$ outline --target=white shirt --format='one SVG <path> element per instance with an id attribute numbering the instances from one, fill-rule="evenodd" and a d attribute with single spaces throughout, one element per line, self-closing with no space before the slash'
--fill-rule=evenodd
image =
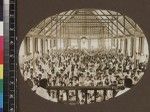
<path id="1" fill-rule="evenodd" d="M 118 92 L 115 97 L 117 97 L 126 92 L 130 90 L 130 88 L 125 88 L 125 89 Z"/>
<path id="2" fill-rule="evenodd" d="M 36 90 L 36 94 L 48 100 L 50 100 L 50 97 L 46 89 L 42 88 L 43 87 L 38 87 Z"/>

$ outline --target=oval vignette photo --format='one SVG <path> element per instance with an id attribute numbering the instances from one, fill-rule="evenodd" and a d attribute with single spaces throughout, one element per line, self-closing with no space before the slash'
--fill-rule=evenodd
<path id="1" fill-rule="evenodd" d="M 63 12 L 62 13 L 47 17 L 29 31 L 24 38 L 20 47 L 19 54 L 19 65 L 22 77 L 23 77 L 25 82 L 28 82 L 32 84 L 31 91 L 38 96 L 55 103 L 67 104 L 74 105 L 79 104 L 79 105 L 96 103 L 108 100 L 119 96 L 123 94 L 131 89 L 138 83 L 144 74 L 144 72 L 146 69 L 149 58 L 149 51 L 147 39 L 144 34 L 141 28 L 130 18 L 125 15 L 112 11 L 108 10 L 94 9 L 77 9 Z"/>

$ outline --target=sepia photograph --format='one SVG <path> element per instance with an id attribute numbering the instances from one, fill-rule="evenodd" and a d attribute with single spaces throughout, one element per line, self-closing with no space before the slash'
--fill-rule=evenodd
<path id="1" fill-rule="evenodd" d="M 86 104 L 99 103 L 103 101 L 111 101 L 110 99 L 117 97 L 125 93 L 134 87 L 140 80 L 144 74 L 146 69 L 149 58 L 149 51 L 147 39 L 139 25 L 135 23 L 132 19 L 121 13 L 109 10 L 93 9 L 76 9 L 63 12 L 46 18 L 34 27 L 27 33 L 22 42 L 19 51 L 19 66 L 21 74 L 24 80 L 24 82 L 28 82 L 31 86 L 31 91 L 39 96 L 51 102 L 64 104 L 75 105 L 79 104 L 80 105 Z"/>

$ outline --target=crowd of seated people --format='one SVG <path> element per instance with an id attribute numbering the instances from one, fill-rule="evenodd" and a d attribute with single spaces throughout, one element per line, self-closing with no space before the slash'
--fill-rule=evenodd
<path id="1" fill-rule="evenodd" d="M 21 71 L 24 77 L 24 81 L 30 80 L 33 84 L 32 90 L 38 94 L 46 99 L 56 102 L 60 102 L 70 101 L 75 101 L 77 100 L 79 104 L 85 104 L 85 100 L 87 99 L 86 103 L 91 103 L 95 101 L 98 102 L 112 98 L 114 93 L 112 90 L 108 90 L 104 95 L 104 90 L 97 90 L 96 93 L 92 90 L 86 91 L 86 96 L 84 91 L 80 90 L 79 89 L 77 93 L 75 90 L 69 90 L 67 93 L 64 89 L 59 91 L 59 96 L 57 90 L 50 90 L 46 88 L 49 87 L 86 87 L 113 87 L 111 86 L 119 87 L 124 86 L 124 80 L 129 78 L 132 82 L 132 85 L 135 85 L 141 78 L 144 73 L 146 66 L 147 62 L 145 61 L 142 62 L 130 56 L 126 56 L 122 54 L 120 50 L 111 50 L 109 51 L 99 50 L 99 52 L 93 56 L 91 56 L 84 52 L 84 50 L 74 49 L 69 49 L 65 50 L 55 50 L 49 51 L 45 54 L 42 55 L 38 52 L 30 59 L 20 64 Z M 45 91 L 45 93 L 39 92 L 41 91 Z M 45 83 L 41 82 L 45 81 Z M 120 90 L 116 91 L 116 93 Z M 95 99 L 96 96 L 96 101 Z"/>

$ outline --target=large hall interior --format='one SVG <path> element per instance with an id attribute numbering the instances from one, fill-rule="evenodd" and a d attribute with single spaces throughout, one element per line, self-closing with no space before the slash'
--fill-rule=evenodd
<path id="1" fill-rule="evenodd" d="M 35 27 L 30 30 L 22 42 L 19 52 L 19 60 L 20 70 L 23 77 L 25 81 L 31 81 L 33 85 L 32 91 L 34 91 L 40 96 L 46 99 L 54 102 L 74 104 L 88 104 L 92 103 L 99 102 L 110 99 L 120 95 L 127 91 L 121 92 L 127 88 L 130 88 L 138 83 L 138 82 L 144 74 L 149 57 L 149 53 L 148 44 L 147 40 L 141 28 L 130 18 L 125 15 L 112 11 L 108 10 L 84 9 L 77 9 L 63 12 L 47 18 L 42 21 Z M 40 91 L 45 91 L 44 94 L 40 94 L 39 90 Z"/>

